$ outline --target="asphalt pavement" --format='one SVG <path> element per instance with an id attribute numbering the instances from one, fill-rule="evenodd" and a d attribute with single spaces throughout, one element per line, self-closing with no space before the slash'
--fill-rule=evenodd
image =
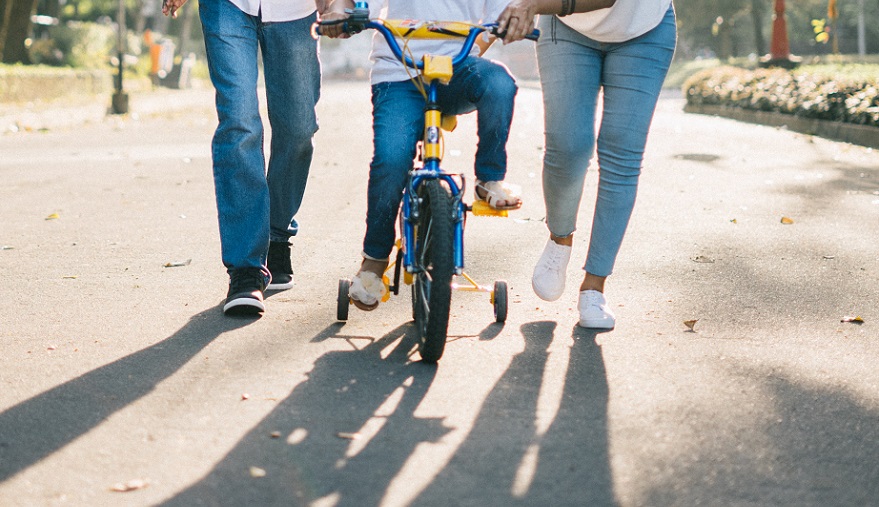
<path id="1" fill-rule="evenodd" d="M 0 107 L 0 505 L 58 505 L 566 506 L 795 505 L 879 505 L 879 253 L 879 153 L 865 148 L 720 118 L 685 114 L 680 97 L 663 97 L 653 124 L 635 212 L 607 293 L 619 321 L 614 331 L 597 333 L 576 327 L 576 296 L 594 202 L 596 171 L 588 175 L 566 292 L 558 302 L 541 302 L 530 289 L 530 273 L 546 238 L 540 180 L 542 109 L 539 89 L 521 88 L 511 137 L 509 180 L 522 186 L 525 205 L 508 219 L 469 217 L 466 233 L 467 272 L 480 283 L 510 282 L 510 316 L 504 325 L 494 323 L 487 294 L 455 292 L 446 353 L 437 366 L 421 364 L 415 351 L 408 288 L 369 314 L 352 308 L 347 324 L 335 321 L 337 280 L 356 272 L 364 226 L 366 177 L 372 149 L 368 84 L 336 81 L 323 86 L 315 158 L 293 246 L 296 288 L 270 295 L 262 319 L 226 319 L 220 311 L 228 280 L 221 265 L 210 159 L 210 140 L 216 122 L 210 89 L 133 94 L 130 115 L 107 116 L 102 102 L 65 107 Z M 445 166 L 472 176 L 475 121 L 470 114 L 446 137 Z"/>

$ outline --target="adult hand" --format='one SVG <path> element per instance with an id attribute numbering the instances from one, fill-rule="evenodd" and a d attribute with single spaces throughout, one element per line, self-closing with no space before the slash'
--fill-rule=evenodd
<path id="1" fill-rule="evenodd" d="M 523 39 L 533 31 L 534 27 L 534 17 L 537 13 L 537 0 L 512 0 L 502 12 L 497 21 L 500 34 L 506 32 L 503 40 L 505 44 Z"/>
<path id="2" fill-rule="evenodd" d="M 325 25 L 320 25 L 320 34 L 332 38 L 340 38 L 344 39 L 350 37 L 350 34 L 343 32 L 343 23 L 337 23 L 339 24 Z M 332 11 L 321 13 L 320 18 L 321 22 L 340 20 L 348 19 L 349 14 L 345 13 L 336 12 Z"/>
<path id="3" fill-rule="evenodd" d="M 173 18 L 177 18 L 177 12 L 188 0 L 163 0 L 162 8 L 162 12 L 165 16 L 169 16 Z"/>

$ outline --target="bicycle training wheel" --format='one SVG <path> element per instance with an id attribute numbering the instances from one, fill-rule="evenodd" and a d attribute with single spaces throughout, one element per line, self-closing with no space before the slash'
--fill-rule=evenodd
<path id="1" fill-rule="evenodd" d="M 349 279 L 340 279 L 338 287 L 337 306 L 337 321 L 347 321 L 349 312 L 349 306 L 350 302 L 349 297 L 349 293 L 351 282 Z"/>
<path id="2" fill-rule="evenodd" d="M 451 283 L 454 270 L 453 245 L 453 232 L 454 226 L 452 200 L 450 193 L 438 180 L 428 180 L 419 187 L 418 195 L 421 200 L 414 253 L 416 270 L 413 281 L 412 290 L 413 313 L 416 327 L 420 340 L 419 351 L 423 361 L 430 363 L 438 362 L 443 353 L 447 335 L 451 295 Z"/>
<path id="3" fill-rule="evenodd" d="M 495 319 L 497 323 L 504 323 L 507 317 L 508 309 L 508 289 L 506 281 L 495 281 L 493 295 L 493 303 Z"/>

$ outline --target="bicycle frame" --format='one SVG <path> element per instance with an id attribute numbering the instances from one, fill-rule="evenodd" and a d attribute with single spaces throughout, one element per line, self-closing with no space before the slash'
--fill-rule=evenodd
<path id="1" fill-rule="evenodd" d="M 357 1 L 353 10 L 349 10 L 350 17 L 342 22 L 347 33 L 357 33 L 365 29 L 374 29 L 381 33 L 395 57 L 406 66 L 419 72 L 419 76 L 426 84 L 426 96 L 424 129 L 422 141 L 422 165 L 412 170 L 407 181 L 402 202 L 402 263 L 408 274 L 415 273 L 422 269 L 415 261 L 415 227 L 419 218 L 419 201 L 417 190 L 424 181 L 438 179 L 447 184 L 453 199 L 454 218 L 453 253 L 456 275 L 463 275 L 464 261 L 463 232 L 465 216 L 468 209 L 463 201 L 464 183 L 463 175 L 457 175 L 462 179 L 460 186 L 452 174 L 442 170 L 442 115 L 437 102 L 437 90 L 444 78 L 451 79 L 455 69 L 469 56 L 477 37 L 487 31 L 491 32 L 497 29 L 497 23 L 477 25 L 460 22 L 397 20 L 369 20 L 368 2 Z M 432 73 L 424 68 L 433 56 L 425 55 L 419 62 L 404 53 L 396 37 L 416 39 L 437 39 L 464 38 L 459 54 L 451 58 L 451 62 L 443 61 L 447 66 L 441 77 L 432 77 Z M 529 38 L 536 40 L 539 33 L 536 29 Z"/>
<path id="2" fill-rule="evenodd" d="M 467 208 L 463 201 L 463 185 L 459 185 L 453 175 L 442 169 L 442 117 L 437 101 L 437 90 L 441 80 L 424 75 L 425 60 L 415 61 L 403 53 L 395 34 L 418 39 L 465 37 L 461 50 L 451 61 L 452 71 L 469 56 L 476 38 L 488 28 L 453 22 L 417 22 L 397 20 L 380 22 L 369 21 L 363 27 L 375 29 L 383 35 L 396 58 L 409 67 L 420 72 L 419 76 L 426 81 L 426 95 L 424 126 L 422 145 L 422 165 L 410 171 L 402 202 L 402 232 L 403 253 L 402 264 L 408 273 L 415 273 L 421 269 L 415 258 L 415 227 L 419 218 L 419 202 L 417 190 L 425 180 L 440 179 L 448 186 L 453 199 L 454 219 L 454 233 L 453 237 L 455 274 L 462 275 L 464 266 L 464 252 L 463 239 L 464 219 Z"/>

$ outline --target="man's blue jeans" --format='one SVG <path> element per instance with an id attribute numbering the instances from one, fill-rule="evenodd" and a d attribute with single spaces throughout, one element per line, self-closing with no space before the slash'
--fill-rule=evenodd
<path id="1" fill-rule="evenodd" d="M 377 83 L 372 86 L 374 154 L 370 167 L 368 194 L 367 227 L 362 250 L 367 256 L 377 259 L 388 259 L 394 245 L 396 221 L 408 172 L 412 169 L 417 143 L 423 134 L 425 99 L 411 81 Z M 507 165 L 506 144 L 509 134 L 517 88 L 515 81 L 504 66 L 478 57 L 469 57 L 456 70 L 449 84 L 438 88 L 438 103 L 443 114 L 456 115 L 477 111 L 477 123 L 478 145 L 475 157 L 475 178 L 484 181 L 504 180 Z"/>
<path id="2" fill-rule="evenodd" d="M 299 231 L 294 217 L 300 207 L 313 154 L 312 138 L 318 127 L 315 110 L 320 88 L 320 71 L 316 42 L 309 32 L 316 15 L 289 22 L 266 23 L 243 12 L 227 0 L 199 0 L 199 12 L 204 34 L 210 76 L 216 90 L 216 106 L 219 122 L 212 144 L 213 167 L 223 263 L 228 270 L 253 267 L 260 268 L 268 275 L 265 265 L 269 241 L 287 241 Z M 258 50 L 262 52 L 269 122 L 271 127 L 271 146 L 267 172 L 263 145 L 264 133 L 257 96 Z"/>
<path id="3" fill-rule="evenodd" d="M 634 206 L 648 132 L 662 85 L 674 53 L 676 34 L 674 11 L 671 7 L 662 22 L 648 33 L 623 43 L 599 43 L 569 28 L 552 16 L 541 16 L 540 27 L 542 34 L 537 46 L 539 67 L 544 98 L 546 147 L 543 169 L 543 181 L 548 227 L 553 236 L 566 237 L 575 231 L 587 167 L 597 143 L 599 174 L 598 192 L 585 271 L 598 276 L 607 276 L 611 273 Z M 596 144 L 595 123 L 599 91 L 603 91 L 603 110 Z"/>

